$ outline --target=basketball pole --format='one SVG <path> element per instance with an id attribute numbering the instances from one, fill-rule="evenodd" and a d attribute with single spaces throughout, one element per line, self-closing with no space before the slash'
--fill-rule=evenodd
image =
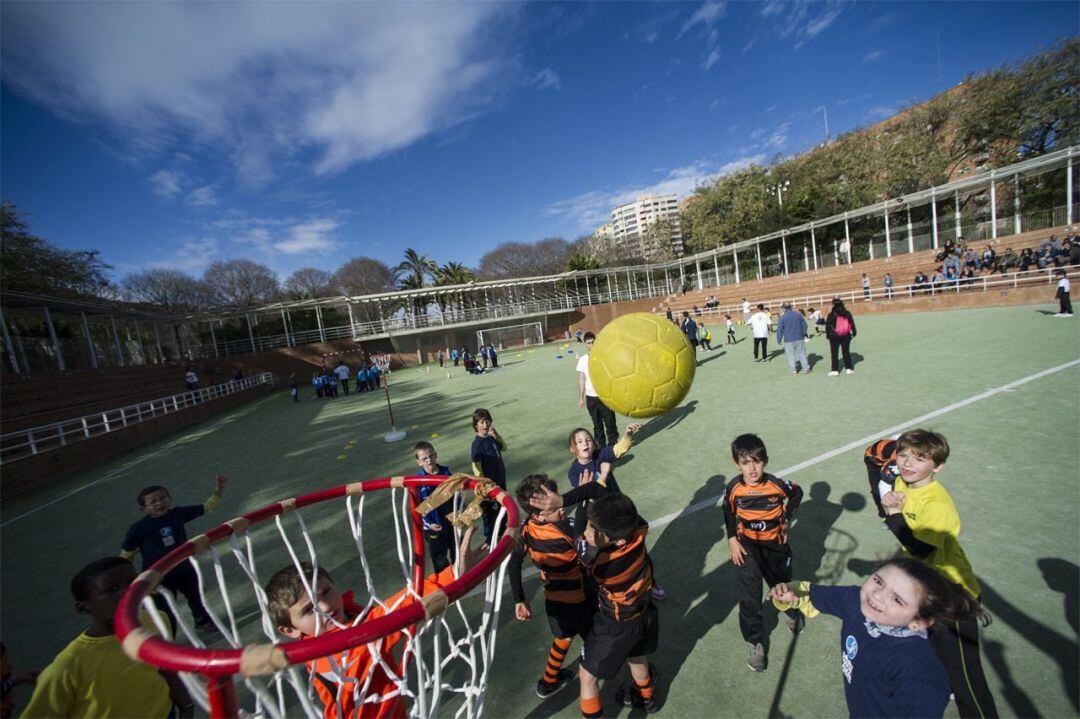
<path id="1" fill-rule="evenodd" d="M 384 435 L 384 442 L 390 443 L 400 441 L 406 439 L 407 433 L 403 430 L 398 430 L 395 423 L 389 391 L 390 367 L 392 360 L 391 355 L 385 355 L 386 359 L 384 363 L 386 367 L 380 367 L 384 375 L 384 380 L 383 385 L 388 411 L 391 427 L 391 431 Z M 387 335 L 391 342 L 392 348 L 396 354 L 400 357 L 397 344 L 392 335 L 387 330 Z"/>

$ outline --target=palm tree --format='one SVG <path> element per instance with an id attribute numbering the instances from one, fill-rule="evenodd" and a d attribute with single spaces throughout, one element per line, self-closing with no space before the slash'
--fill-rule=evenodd
<path id="1" fill-rule="evenodd" d="M 411 278 L 412 288 L 419 288 L 425 286 L 427 277 L 437 278 L 439 269 L 435 260 L 429 258 L 425 255 L 417 253 L 414 249 L 410 248 L 405 251 L 405 260 L 393 268 L 393 272 L 399 276 L 399 285 L 402 280 L 400 276 L 404 275 Z"/>
<path id="2" fill-rule="evenodd" d="M 405 252 L 405 259 L 392 269 L 398 277 L 397 288 L 403 290 L 420 289 L 426 286 L 426 280 L 429 276 L 433 278 L 437 277 L 438 267 L 436 262 L 425 255 L 419 253 L 409 247 Z M 412 299 L 411 305 L 414 316 L 423 314 L 427 305 L 425 298 L 417 296 Z"/>
<path id="3" fill-rule="evenodd" d="M 438 269 L 435 284 L 437 286 L 444 286 L 463 285 L 475 281 L 475 276 L 469 269 L 460 263 L 450 261 Z M 440 295 L 438 301 L 441 311 L 445 312 L 448 304 Z"/>

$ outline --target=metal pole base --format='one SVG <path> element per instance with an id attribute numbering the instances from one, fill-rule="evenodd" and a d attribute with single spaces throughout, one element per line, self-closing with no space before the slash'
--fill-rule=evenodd
<path id="1" fill-rule="evenodd" d="M 404 431 L 392 427 L 392 431 L 384 435 L 384 442 L 390 443 L 400 441 L 406 438 L 408 434 Z"/>

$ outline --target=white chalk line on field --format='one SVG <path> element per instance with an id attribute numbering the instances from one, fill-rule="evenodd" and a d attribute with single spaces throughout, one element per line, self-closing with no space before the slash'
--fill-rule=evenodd
<path id="1" fill-rule="evenodd" d="M 776 472 L 775 476 L 786 477 L 857 448 L 861 448 L 878 439 L 891 436 L 910 428 L 1001 393 L 1011 392 L 1015 388 L 1080 364 L 1080 358 L 1047 369 L 998 387 L 988 389 L 983 392 L 914 418 L 888 428 L 883 429 L 794 465 Z M 690 505 L 678 511 L 648 522 L 650 529 L 663 526 L 677 519 L 714 506 L 721 500 L 722 494 Z M 523 572 L 523 580 L 539 574 L 535 567 L 530 567 Z M 467 596 L 470 596 L 483 588 L 479 587 Z"/>
<path id="2" fill-rule="evenodd" d="M 114 478 L 136 466 L 173 448 L 185 440 L 190 433 L 186 432 L 170 441 L 159 449 L 130 461 L 109 472 L 98 479 L 78 487 L 56 498 L 1 523 L 0 528 L 5 527 L 51 506 L 66 500 L 83 491 Z M 192 431 L 205 432 L 214 431 L 222 425 L 234 421 L 236 415 L 231 413 L 227 416 L 219 419 L 212 425 L 206 428 L 193 428 Z M 240 409 L 247 411 L 253 411 L 260 405 L 272 399 L 277 395 L 272 395 Z"/>

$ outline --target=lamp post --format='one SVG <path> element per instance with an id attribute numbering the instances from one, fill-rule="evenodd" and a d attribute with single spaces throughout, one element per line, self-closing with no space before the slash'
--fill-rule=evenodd
<path id="1" fill-rule="evenodd" d="M 779 207 L 781 211 L 781 223 L 783 223 L 783 193 L 790 191 L 790 181 L 786 180 L 766 188 L 770 195 L 774 195 L 778 200 Z M 781 229 L 782 259 L 783 274 L 788 275 L 788 269 L 786 239 L 783 229 Z"/>

